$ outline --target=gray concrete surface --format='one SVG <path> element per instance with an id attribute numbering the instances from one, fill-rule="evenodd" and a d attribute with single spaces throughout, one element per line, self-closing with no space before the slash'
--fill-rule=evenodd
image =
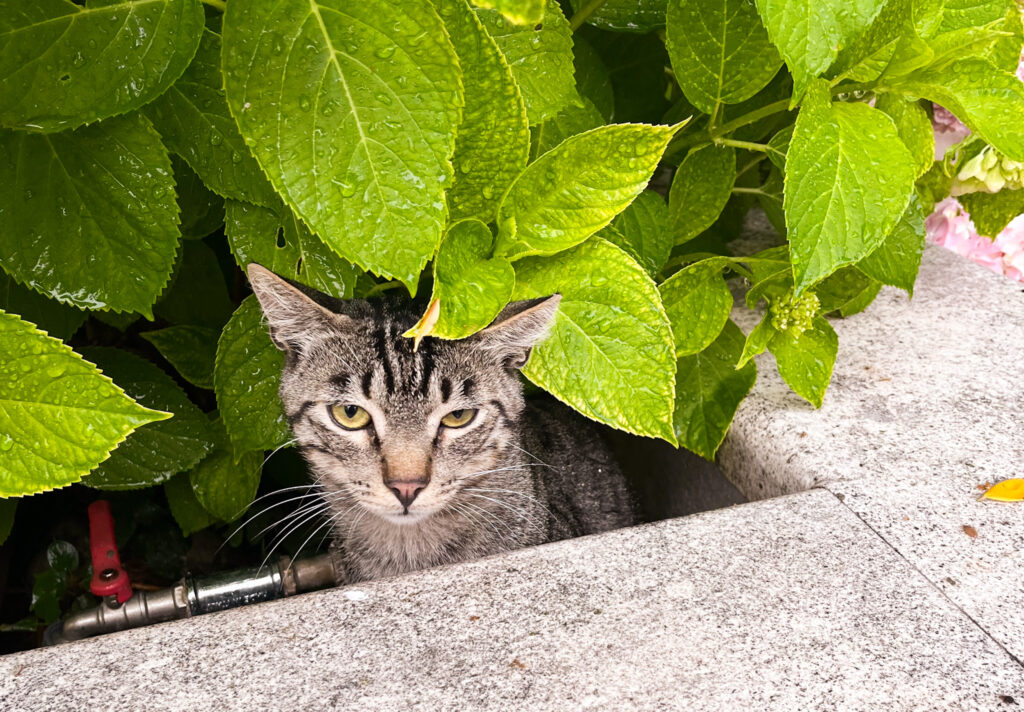
<path id="1" fill-rule="evenodd" d="M 758 358 L 759 378 L 752 395 L 743 403 L 719 456 L 719 466 L 748 499 L 759 499 L 821 486 L 841 497 L 845 505 L 1020 660 L 1024 660 L 1024 503 L 977 502 L 982 485 L 1024 474 L 1024 285 L 987 271 L 940 247 L 927 248 L 913 301 L 903 292 L 886 288 L 866 313 L 832 321 L 841 344 L 832 383 L 822 408 L 816 411 L 785 387 L 769 354 Z M 759 317 L 739 307 L 733 316 L 747 332 Z"/>
<path id="2" fill-rule="evenodd" d="M 521 551 L 498 557 L 211 615 L 0 659 L 0 709 L 61 711 L 93 708 L 131 710 L 632 710 L 1001 710 L 1024 697 L 1024 670 L 830 493 L 815 491 Z"/>

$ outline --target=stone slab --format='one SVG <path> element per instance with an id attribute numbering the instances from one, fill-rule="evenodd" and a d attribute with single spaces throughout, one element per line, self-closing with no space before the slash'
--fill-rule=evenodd
<path id="1" fill-rule="evenodd" d="M 514 552 L 503 556 L 353 586 L 0 658 L 0 710 L 57 712 L 97 708 L 117 710 L 575 710 L 1004 710 L 1024 697 L 1024 670 L 830 493 L 815 491 Z"/>
<path id="2" fill-rule="evenodd" d="M 741 408 L 718 458 L 721 469 L 747 498 L 758 499 L 822 486 L 843 498 L 844 504 L 1018 658 L 1024 661 L 1024 503 L 977 502 L 983 484 L 1024 475 L 1024 285 L 992 273 L 941 248 L 927 248 L 912 302 L 904 292 L 886 288 L 866 313 L 832 321 L 841 344 L 832 382 L 822 408 L 816 411 L 785 387 L 769 354 L 758 358 L 759 382 Z M 759 316 L 739 307 L 733 317 L 748 332 Z"/>

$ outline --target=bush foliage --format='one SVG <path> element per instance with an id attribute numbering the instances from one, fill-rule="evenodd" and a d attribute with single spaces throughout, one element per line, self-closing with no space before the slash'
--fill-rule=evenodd
<path id="1" fill-rule="evenodd" d="M 1014 75 L 1022 45 L 1021 16 L 1012 0 L 575 0 L 324 0 L 38 0 L 0 3 L 0 494 L 15 498 L 76 483 L 112 490 L 162 485 L 184 532 L 240 517 L 258 490 L 263 453 L 290 442 L 275 390 L 282 359 L 270 342 L 240 269 L 255 261 L 291 279 L 339 297 L 372 297 L 392 288 L 430 295 L 430 308 L 407 337 L 465 338 L 489 323 L 508 301 L 563 294 L 551 338 L 534 351 L 525 377 L 593 419 L 639 435 L 659 437 L 711 459 L 757 374 L 752 357 L 768 349 L 791 389 L 816 406 L 821 405 L 839 345 L 825 314 L 849 315 L 867 307 L 884 284 L 912 292 L 923 248 L 923 218 L 961 163 L 988 147 L 1011 160 L 1024 161 L 1024 86 Z M 949 109 L 973 130 L 973 137 L 944 161 L 933 162 L 932 101 Z M 745 214 L 758 203 L 786 241 L 777 247 L 736 242 Z M 764 318 L 748 336 L 731 322 L 731 279 Z M 667 197 L 654 188 L 674 171 Z"/>

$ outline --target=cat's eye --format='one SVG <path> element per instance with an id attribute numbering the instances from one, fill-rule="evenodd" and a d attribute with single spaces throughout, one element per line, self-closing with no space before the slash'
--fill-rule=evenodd
<path id="1" fill-rule="evenodd" d="M 338 404 L 329 406 L 329 412 L 333 420 L 341 427 L 350 430 L 356 430 L 365 428 L 370 424 L 371 418 L 368 412 L 361 407 L 350 404 Z"/>
<path id="2" fill-rule="evenodd" d="M 453 428 L 463 427 L 469 424 L 477 413 L 477 409 L 459 409 L 450 412 L 441 419 L 441 424 L 446 427 Z"/>

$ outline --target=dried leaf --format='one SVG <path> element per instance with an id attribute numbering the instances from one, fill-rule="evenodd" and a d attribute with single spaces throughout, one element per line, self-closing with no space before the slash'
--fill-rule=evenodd
<path id="1" fill-rule="evenodd" d="M 1017 502 L 1024 501 L 1024 479 L 1020 478 L 1011 478 L 997 483 L 987 490 L 979 499 L 989 499 L 1006 502 Z"/>
<path id="2" fill-rule="evenodd" d="M 973 526 L 967 525 L 962 525 L 962 529 L 966 535 L 972 538 L 977 538 L 978 534 L 977 530 Z"/>

